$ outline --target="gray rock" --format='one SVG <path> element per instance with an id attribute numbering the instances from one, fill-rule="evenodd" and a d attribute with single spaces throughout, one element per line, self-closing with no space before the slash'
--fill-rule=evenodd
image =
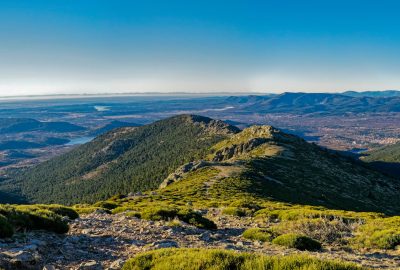
<path id="1" fill-rule="evenodd" d="M 179 247 L 178 243 L 174 241 L 170 240 L 161 240 L 163 241 L 158 241 L 153 243 L 152 246 L 154 246 L 156 248 L 175 248 Z"/>
<path id="2" fill-rule="evenodd" d="M 100 270 L 104 268 L 99 263 L 94 260 L 91 260 L 86 262 L 81 263 L 81 265 L 79 267 L 80 270 Z"/>
<path id="3" fill-rule="evenodd" d="M 113 270 L 117 270 L 121 269 L 125 262 L 124 260 L 120 259 L 117 260 L 112 263 L 111 264 L 109 268 L 109 269 Z"/>

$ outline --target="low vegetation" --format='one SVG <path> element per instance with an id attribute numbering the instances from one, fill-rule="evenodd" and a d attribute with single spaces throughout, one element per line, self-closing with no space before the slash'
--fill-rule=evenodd
<path id="1" fill-rule="evenodd" d="M 256 240 L 264 242 L 268 242 L 272 241 L 275 236 L 275 234 L 270 230 L 263 228 L 252 228 L 245 230 L 243 234 L 242 235 L 244 238 L 252 240 Z"/>
<path id="2" fill-rule="evenodd" d="M 259 254 L 239 253 L 231 251 L 212 249 L 161 249 L 140 254 L 126 262 L 122 269 L 125 270 L 148 270 L 146 269 L 160 270 L 164 269 L 177 270 L 191 269 L 196 270 L 223 270 L 227 269 L 248 270 L 267 270 L 284 269 L 299 270 L 310 269 L 349 270 L 361 270 L 362 268 L 353 264 L 336 261 L 328 261 L 316 259 L 308 256 L 300 256 L 302 255 L 284 257 L 278 256 L 267 256 Z"/>
<path id="3" fill-rule="evenodd" d="M 45 230 L 57 233 L 67 233 L 69 228 L 67 221 L 69 219 L 74 219 L 79 217 L 78 213 L 71 208 L 59 205 L 0 205 L 0 237 L 11 237 L 15 231 L 34 230 Z"/>
<path id="4" fill-rule="evenodd" d="M 229 215 L 231 215 L 241 217 L 246 216 L 246 211 L 244 209 L 237 207 L 227 207 L 222 210 L 222 214 Z"/>
<path id="5" fill-rule="evenodd" d="M 393 217 L 371 220 L 365 224 L 359 227 L 356 232 L 356 236 L 353 240 L 353 244 L 357 247 L 372 249 L 394 249 L 398 246 L 400 246 L 400 216 L 395 216 Z"/>
<path id="6" fill-rule="evenodd" d="M 311 238 L 304 235 L 292 234 L 284 234 L 279 236 L 272 240 L 272 243 L 278 245 L 284 246 L 290 248 L 295 248 L 301 250 L 315 251 L 321 249 L 321 244 L 317 241 Z"/>

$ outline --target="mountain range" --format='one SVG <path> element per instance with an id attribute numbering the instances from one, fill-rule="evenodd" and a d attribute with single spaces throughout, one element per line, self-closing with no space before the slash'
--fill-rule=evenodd
<path id="1" fill-rule="evenodd" d="M 200 192 L 204 187 L 223 184 L 231 189 L 230 197 L 239 191 L 261 197 L 284 202 L 326 206 L 331 208 L 364 211 L 375 211 L 393 214 L 400 212 L 399 200 L 400 183 L 393 178 L 384 175 L 361 163 L 307 142 L 296 136 L 287 134 L 271 126 L 254 126 L 241 130 L 224 122 L 196 115 L 180 115 L 139 127 L 126 127 L 113 130 L 84 145 L 80 146 L 65 154 L 43 163 L 18 175 L 14 180 L 18 185 L 21 195 L 30 202 L 71 204 L 86 202 L 93 202 L 116 195 L 149 190 L 158 187 L 162 182 L 164 186 L 190 176 L 193 186 L 197 186 L 201 189 L 192 192 Z M 204 178 L 204 166 L 210 172 L 220 172 Z"/>
<path id="2" fill-rule="evenodd" d="M 245 111 L 261 113 L 281 113 L 304 114 L 330 114 L 334 115 L 350 113 L 369 113 L 392 112 L 400 112 L 400 96 L 384 97 L 352 96 L 341 94 L 315 93 L 284 93 L 276 96 L 234 96 L 226 98 L 226 102 L 232 105 L 237 109 Z"/>

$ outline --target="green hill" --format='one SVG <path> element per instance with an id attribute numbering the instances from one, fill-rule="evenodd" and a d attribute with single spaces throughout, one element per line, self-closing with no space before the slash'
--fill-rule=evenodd
<path id="1" fill-rule="evenodd" d="M 166 179 L 162 186 L 165 190 L 183 198 L 188 194 L 193 198 L 212 201 L 230 200 L 247 196 L 285 202 L 330 207 L 328 208 L 361 211 L 373 211 L 394 214 L 400 213 L 399 199 L 400 184 L 397 180 L 383 175 L 359 163 L 309 143 L 298 137 L 286 134 L 270 126 L 253 126 L 215 145 L 205 161 L 195 163 L 191 166 L 186 165 Z"/>
<path id="2" fill-rule="evenodd" d="M 126 193 L 145 190 L 157 187 L 168 174 L 184 163 L 204 156 L 212 145 L 230 135 L 239 131 L 237 128 L 221 122 L 204 117 L 188 115 L 182 115 L 163 120 L 141 127 L 127 127 L 114 130 L 98 137 L 94 140 L 67 153 L 43 163 L 23 173 L 17 177 L 22 193 L 29 201 L 45 203 L 55 202 L 67 204 L 98 201 L 119 193 Z"/>
<path id="3" fill-rule="evenodd" d="M 400 179 L 400 143 L 395 143 L 397 144 L 390 145 L 368 152 L 365 156 L 361 157 L 362 160 L 369 163 L 377 169 L 385 173 L 393 176 Z"/>
<path id="4" fill-rule="evenodd" d="M 17 177 L 23 196 L 32 202 L 49 203 L 55 202 L 68 204 L 98 201 L 114 195 L 154 189 L 161 184 L 167 190 L 172 189 L 181 198 L 188 196 L 210 201 L 230 199 L 238 194 L 271 200 L 341 209 L 360 211 L 375 211 L 391 214 L 400 212 L 399 199 L 400 184 L 395 180 L 357 162 L 311 144 L 296 136 L 287 134 L 270 126 L 254 126 L 241 131 L 225 123 L 200 116 L 182 115 L 159 121 L 152 124 L 140 127 L 121 128 L 102 135 L 93 141 L 31 169 Z"/>

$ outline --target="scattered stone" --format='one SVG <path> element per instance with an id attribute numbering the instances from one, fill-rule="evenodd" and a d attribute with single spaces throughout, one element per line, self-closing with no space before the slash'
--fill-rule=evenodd
<path id="1" fill-rule="evenodd" d="M 161 240 L 163 241 L 158 241 L 154 242 L 151 246 L 155 247 L 156 248 L 175 248 L 179 247 L 178 243 L 174 241 L 168 240 Z"/>
<path id="2" fill-rule="evenodd" d="M 99 270 L 103 269 L 101 265 L 97 262 L 93 260 L 91 260 L 87 262 L 83 262 L 79 267 L 80 270 Z"/>
<path id="3" fill-rule="evenodd" d="M 110 267 L 108 268 L 112 270 L 117 270 L 121 269 L 125 262 L 123 259 L 119 259 L 111 263 Z"/>

